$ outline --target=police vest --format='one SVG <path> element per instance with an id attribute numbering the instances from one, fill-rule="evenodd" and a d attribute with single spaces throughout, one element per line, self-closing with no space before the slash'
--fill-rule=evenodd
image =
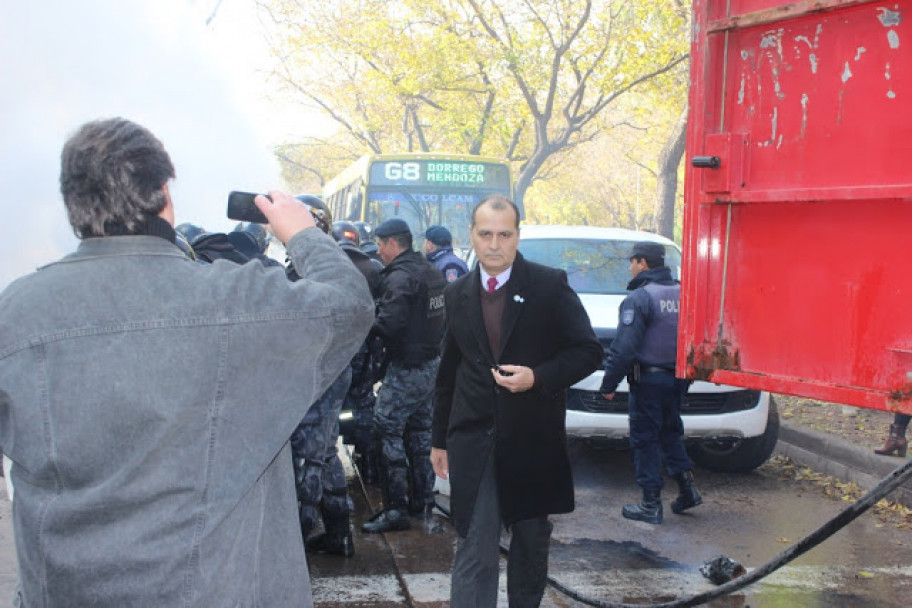
<path id="1" fill-rule="evenodd" d="M 642 287 L 649 299 L 651 314 L 647 320 L 645 332 L 639 349 L 635 358 L 644 365 L 663 367 L 671 369 L 675 367 L 677 343 L 677 334 L 680 300 L 680 285 L 676 283 L 665 285 L 654 283 L 649 283 Z"/>
<path id="2" fill-rule="evenodd" d="M 399 353 L 393 353 L 393 357 L 406 367 L 416 366 L 438 356 L 440 344 L 445 325 L 444 290 L 447 284 L 445 279 L 437 269 L 428 262 L 417 264 L 403 264 L 401 269 L 408 273 L 419 286 L 409 313 L 410 317 L 405 339 L 399 346 Z"/>

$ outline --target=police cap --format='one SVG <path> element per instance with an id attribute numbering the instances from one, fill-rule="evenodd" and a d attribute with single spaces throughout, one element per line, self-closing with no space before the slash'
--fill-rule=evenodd
<path id="1" fill-rule="evenodd" d="M 452 244 L 452 236 L 449 230 L 443 226 L 439 225 L 432 225 L 420 236 L 422 236 L 437 246 L 448 246 Z"/>
<path id="2" fill-rule="evenodd" d="M 664 246 L 659 243 L 648 241 L 641 241 L 634 244 L 628 258 L 644 258 L 649 261 L 653 261 L 664 262 L 665 252 Z"/>
<path id="3" fill-rule="evenodd" d="M 403 220 L 399 218 L 392 218 L 383 222 L 374 230 L 374 234 L 378 237 L 383 238 L 387 238 L 393 235 L 406 233 L 411 234 L 411 231 L 407 223 Z"/>

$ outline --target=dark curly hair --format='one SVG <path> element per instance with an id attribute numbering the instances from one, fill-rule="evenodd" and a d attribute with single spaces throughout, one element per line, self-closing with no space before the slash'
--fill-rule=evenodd
<path id="1" fill-rule="evenodd" d="M 161 187 L 176 175 L 173 164 L 163 145 L 149 130 L 122 117 L 86 123 L 65 143 L 61 156 L 60 188 L 72 227 L 77 238 L 85 238 L 139 233 L 142 226 L 162 211 L 168 202 Z"/>

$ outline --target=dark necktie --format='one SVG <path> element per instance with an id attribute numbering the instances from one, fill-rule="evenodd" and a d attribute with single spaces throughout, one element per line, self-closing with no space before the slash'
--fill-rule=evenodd
<path id="1" fill-rule="evenodd" d="M 494 293 L 496 290 L 497 283 L 497 279 L 494 277 L 489 277 L 487 281 L 487 292 L 490 293 Z"/>

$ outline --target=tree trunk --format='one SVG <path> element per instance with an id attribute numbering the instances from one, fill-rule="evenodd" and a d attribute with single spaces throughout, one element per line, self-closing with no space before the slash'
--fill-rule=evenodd
<path id="1" fill-rule="evenodd" d="M 658 233 L 670 239 L 674 239 L 675 204 L 676 200 L 678 177 L 678 168 L 685 151 L 687 107 L 685 106 L 660 153 L 658 161 L 657 196 L 658 215 L 657 222 Z"/>

